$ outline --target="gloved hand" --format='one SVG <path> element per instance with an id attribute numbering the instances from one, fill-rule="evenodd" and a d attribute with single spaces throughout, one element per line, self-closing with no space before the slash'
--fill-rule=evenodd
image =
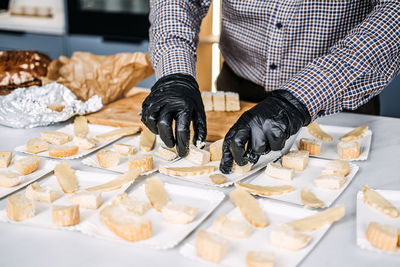
<path id="1" fill-rule="evenodd" d="M 158 80 L 151 89 L 151 93 L 144 101 L 142 105 L 142 122 L 155 134 L 159 134 L 164 143 L 170 148 L 176 145 L 178 153 L 180 157 L 185 157 L 188 152 L 190 133 L 190 124 L 192 120 L 194 132 L 193 143 L 196 145 L 197 141 L 204 142 L 207 134 L 206 125 L 206 117 L 200 92 L 196 81 L 192 76 L 183 74 L 172 74 L 163 77 Z M 175 120 L 175 136 L 174 138 L 172 127 L 173 120 Z"/>
<path id="2" fill-rule="evenodd" d="M 227 174 L 231 172 L 233 160 L 241 167 L 249 162 L 255 164 L 258 160 L 261 154 L 265 154 L 273 150 L 281 150 L 284 146 L 287 139 L 298 131 L 301 127 L 309 124 L 311 120 L 309 113 L 306 107 L 301 103 L 290 93 L 284 90 L 275 90 L 269 94 L 265 99 L 254 107 L 243 114 L 228 132 L 225 137 L 223 145 L 223 156 L 220 165 L 220 169 L 222 173 Z"/>

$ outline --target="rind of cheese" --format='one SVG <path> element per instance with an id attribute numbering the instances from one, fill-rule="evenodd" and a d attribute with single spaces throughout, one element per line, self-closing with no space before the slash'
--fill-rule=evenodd
<path id="1" fill-rule="evenodd" d="M 100 142 L 106 142 L 125 136 L 132 135 L 140 131 L 141 128 L 139 127 L 134 126 L 130 127 L 122 127 L 118 129 L 102 134 L 95 136 L 92 137 L 95 141 Z"/>
<path id="2" fill-rule="evenodd" d="M 291 181 L 294 177 L 295 173 L 295 170 L 290 168 L 287 168 L 283 167 L 276 163 L 270 162 L 270 164 L 269 162 L 265 171 L 265 174 L 271 177 L 287 181 Z"/>
<path id="3" fill-rule="evenodd" d="M 322 144 L 322 141 L 314 139 L 306 138 L 301 138 L 299 144 L 299 150 L 304 150 L 309 152 L 311 156 L 312 155 L 319 155 L 320 153 L 321 148 Z"/>
<path id="4" fill-rule="evenodd" d="M 74 120 L 74 125 L 73 123 L 75 137 L 76 136 L 79 137 L 86 137 L 89 131 L 88 125 L 86 117 L 82 116 L 77 116 Z"/>
<path id="5" fill-rule="evenodd" d="M 396 227 L 389 225 L 380 224 L 376 222 L 371 222 L 368 226 L 366 233 L 366 237 L 369 242 L 375 247 L 382 250 L 390 251 L 394 251 L 397 249 L 398 237 L 398 230 Z"/>
<path id="6" fill-rule="evenodd" d="M 364 137 L 364 135 L 368 129 L 368 126 L 364 125 L 356 128 L 346 134 L 340 138 L 340 141 L 345 142 L 355 141 L 360 139 Z"/>
<path id="7" fill-rule="evenodd" d="M 250 193 L 256 194 L 264 196 L 269 196 L 280 195 L 292 192 L 296 189 L 294 187 L 289 185 L 271 186 L 263 186 L 250 184 L 240 183 L 242 182 L 237 182 L 236 181 L 235 186 L 244 190 Z"/>
<path id="8" fill-rule="evenodd" d="M 186 158 L 188 160 L 195 164 L 202 165 L 206 164 L 206 163 L 210 162 L 210 152 L 200 149 L 195 146 L 191 144 L 189 147 L 189 152 Z"/>
<path id="9" fill-rule="evenodd" d="M 230 193 L 230 197 L 232 201 L 240 210 L 242 214 L 248 222 L 256 227 L 266 227 L 268 224 L 268 220 L 256 199 L 243 189 L 237 188 Z"/>
<path id="10" fill-rule="evenodd" d="M 144 152 L 148 152 L 152 150 L 154 147 L 156 140 L 156 135 L 151 132 L 148 128 L 144 128 L 141 133 L 140 136 L 140 150 Z"/>
<path id="11" fill-rule="evenodd" d="M 397 208 L 395 207 L 386 199 L 380 194 L 374 190 L 370 189 L 367 185 L 362 187 L 364 198 L 364 202 L 365 202 L 372 207 L 384 214 L 389 216 L 393 218 L 395 218 L 399 217 L 399 212 Z"/>
<path id="12" fill-rule="evenodd" d="M 68 162 L 64 161 L 56 165 L 54 169 L 54 173 L 61 188 L 65 193 L 72 193 L 78 190 L 79 187 L 78 184 L 77 178 L 75 174 L 75 170 L 73 170 L 71 165 Z"/>
<path id="13" fill-rule="evenodd" d="M 310 236 L 297 231 L 291 226 L 287 224 L 279 224 L 272 229 L 270 235 L 270 240 L 272 245 L 276 247 L 295 251 L 303 248 L 307 246 L 311 239 Z"/>
<path id="14" fill-rule="evenodd" d="M 323 141 L 330 142 L 332 142 L 333 138 L 328 134 L 321 129 L 317 122 L 312 122 L 312 123 L 307 126 L 307 127 L 309 134 Z"/>
<path id="15" fill-rule="evenodd" d="M 64 145 L 56 145 L 49 150 L 49 156 L 56 157 L 67 157 L 72 156 L 78 153 L 79 149 L 79 147 L 78 146 Z"/>
<path id="16" fill-rule="evenodd" d="M 252 227 L 247 224 L 247 223 L 234 219 L 228 217 L 224 214 L 219 215 L 213 224 L 213 229 L 218 232 L 224 235 L 235 238 L 244 238 L 248 237 L 251 233 L 252 231 Z"/>
<path id="17" fill-rule="evenodd" d="M 340 220 L 345 214 L 345 205 L 341 205 L 334 208 L 330 208 L 316 214 L 297 220 L 292 221 L 286 224 L 292 226 L 296 230 L 302 232 L 311 232 L 317 230 L 322 227 L 326 225 L 332 224 L 332 223 Z"/>
<path id="18" fill-rule="evenodd" d="M 168 175 L 176 176 L 181 177 L 192 176 L 203 175 L 211 173 L 215 171 L 215 166 L 209 166 L 209 165 L 185 167 L 167 167 L 160 165 L 159 168 L 160 173 L 162 173 Z"/>
<path id="19" fill-rule="evenodd" d="M 150 154 L 140 154 L 136 155 L 130 155 L 129 158 L 129 169 L 132 170 L 137 170 L 141 173 L 145 173 L 151 171 L 153 168 L 153 156 Z"/>
<path id="20" fill-rule="evenodd" d="M 120 188 L 125 184 L 133 182 L 139 175 L 139 171 L 135 170 L 130 170 L 125 173 L 121 175 L 118 176 L 112 180 L 106 183 L 96 186 L 85 189 L 85 190 L 89 191 L 102 192 L 107 192 L 119 189 Z"/>
<path id="21" fill-rule="evenodd" d="M 191 222 L 192 222 L 198 211 L 198 208 L 194 207 L 190 207 L 179 203 L 169 202 L 168 203 L 168 204 L 163 207 L 161 212 L 162 214 L 162 219 L 165 221 L 175 224 L 187 224 Z"/>
<path id="22" fill-rule="evenodd" d="M 317 198 L 314 193 L 313 193 L 309 190 L 310 189 L 306 187 L 302 189 L 300 194 L 302 203 L 306 206 L 312 207 L 315 208 L 320 208 L 324 207 L 324 202 Z"/>
<path id="23" fill-rule="evenodd" d="M 157 177 L 154 177 L 146 179 L 145 186 L 145 191 L 148 198 L 151 204 L 157 211 L 161 212 L 161 211 L 165 205 L 166 206 L 169 201 L 169 197 L 164 187 L 164 185 L 161 180 Z"/>

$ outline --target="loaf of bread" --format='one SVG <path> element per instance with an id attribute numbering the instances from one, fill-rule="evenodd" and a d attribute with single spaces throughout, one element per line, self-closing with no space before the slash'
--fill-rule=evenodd
<path id="1" fill-rule="evenodd" d="M 10 220 L 17 221 L 22 221 L 33 217 L 35 213 L 35 207 L 33 201 L 27 198 L 23 195 L 18 193 L 10 196 L 7 199 L 6 210 L 7 216 Z"/>
<path id="2" fill-rule="evenodd" d="M 56 145 L 62 145 L 70 141 L 71 141 L 71 137 L 69 135 L 62 132 L 54 131 L 50 131 L 52 132 L 41 132 L 41 136 L 43 140 L 51 144 Z"/>
<path id="3" fill-rule="evenodd" d="M 112 151 L 108 149 L 102 149 L 96 153 L 97 158 L 99 165 L 103 168 L 109 168 L 114 167 L 118 165 L 120 161 L 120 156 L 118 152 Z"/>
<path id="4" fill-rule="evenodd" d="M 48 187 L 42 187 L 37 183 L 39 182 L 34 182 L 34 183 L 28 186 L 24 195 L 28 198 L 36 201 L 48 203 L 52 203 L 54 201 L 59 198 L 60 195 L 59 192 Z"/>
<path id="5" fill-rule="evenodd" d="M 193 221 L 195 216 L 198 212 L 198 208 L 192 207 L 187 206 L 179 203 L 169 202 L 162 209 L 162 219 L 167 222 L 175 224 L 187 224 Z"/>
<path id="6" fill-rule="evenodd" d="M 72 226 L 78 224 L 80 221 L 80 215 L 79 206 L 77 205 L 67 206 L 55 205 L 53 206 L 52 207 L 52 216 L 53 224 L 57 226 L 61 226 L 63 227 L 68 226 Z"/>
<path id="7" fill-rule="evenodd" d="M 195 146 L 191 144 L 189 147 L 189 152 L 186 158 L 186 159 L 195 164 L 202 165 L 206 164 L 206 163 L 210 162 L 210 152 L 200 149 Z"/>
<path id="8" fill-rule="evenodd" d="M 72 156 L 77 154 L 79 150 L 79 148 L 78 146 L 66 145 L 55 145 L 54 147 L 49 150 L 49 155 L 53 157 L 67 157 Z"/>
<path id="9" fill-rule="evenodd" d="M 8 188 L 13 187 L 19 185 L 23 181 L 23 177 L 19 176 L 21 175 L 15 172 L 6 170 L 7 171 L 4 171 L 0 172 L 0 187 L 4 187 Z"/>
<path id="10" fill-rule="evenodd" d="M 92 209 L 96 209 L 100 207 L 102 203 L 102 199 L 101 192 L 80 191 L 80 192 L 75 193 L 71 196 L 68 199 L 70 203 L 77 205 L 81 208 Z"/>
<path id="11" fill-rule="evenodd" d="M 123 193 L 118 195 L 113 199 L 112 204 L 114 205 L 118 205 L 128 210 L 129 211 L 133 212 L 138 215 L 143 215 L 146 211 L 150 209 L 150 203 L 146 201 L 142 201 L 132 198 L 125 193 Z"/>
<path id="12" fill-rule="evenodd" d="M 145 173 L 151 171 L 153 168 L 153 158 L 151 154 L 139 154 L 137 155 L 133 155 L 129 156 L 129 170 L 137 170 L 141 173 Z"/>
<path id="13" fill-rule="evenodd" d="M 38 137 L 30 139 L 29 139 L 27 143 L 27 152 L 36 154 L 42 152 L 47 151 L 48 149 L 48 143 L 40 138 L 36 138 Z"/>
<path id="14" fill-rule="evenodd" d="M 37 170 L 39 166 L 40 160 L 40 159 L 38 156 L 34 155 L 32 156 L 27 157 L 17 160 L 15 163 L 15 167 L 17 171 L 18 172 L 23 175 L 26 175 L 31 173 Z"/>
<path id="15" fill-rule="evenodd" d="M 0 151 L 0 168 L 7 168 L 9 165 L 12 159 L 12 152 L 10 151 Z"/>
<path id="16" fill-rule="evenodd" d="M 75 172 L 72 168 L 72 167 L 68 162 L 64 161 L 55 166 L 54 173 L 61 188 L 65 193 L 72 193 L 78 190 L 79 186 L 78 185 L 77 176 L 76 178 Z"/>
<path id="17" fill-rule="evenodd" d="M 138 241 L 150 238 L 152 235 L 152 224 L 150 220 L 144 217 L 131 212 L 124 208 L 119 205 L 110 205 L 100 210 L 100 218 L 103 223 L 113 232 L 118 236 L 126 240 L 131 242 Z"/>
<path id="18" fill-rule="evenodd" d="M 220 263 L 223 258 L 227 255 L 230 245 L 229 241 L 218 235 L 208 231 L 204 230 L 199 230 L 196 235 L 196 247 L 197 255 L 203 259 L 210 262 L 216 263 Z"/>
<path id="19" fill-rule="evenodd" d="M 297 171 L 302 171 L 308 166 L 309 156 L 309 151 L 297 150 L 295 151 L 291 151 L 287 154 L 282 157 L 282 166 L 286 168 L 293 169 Z"/>

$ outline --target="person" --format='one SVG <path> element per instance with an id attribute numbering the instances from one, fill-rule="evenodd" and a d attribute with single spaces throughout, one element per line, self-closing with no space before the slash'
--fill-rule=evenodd
<path id="1" fill-rule="evenodd" d="M 400 1 L 360 0 L 331 1 L 317 0 L 292 1 L 232 0 L 222 0 L 220 49 L 225 62 L 217 82 L 218 89 L 238 91 L 242 100 L 262 101 L 242 115 L 225 136 L 220 170 L 224 173 L 230 173 L 234 161 L 241 166 L 250 162 L 255 163 L 262 154 L 282 149 L 286 140 L 303 126 L 307 125 L 318 117 L 329 115 L 346 109 L 355 110 L 379 94 L 400 71 Z M 152 0 L 150 15 L 151 26 L 149 51 L 152 64 L 155 70 L 157 81 L 142 106 L 142 120 L 149 129 L 160 136 L 168 147 L 176 146 L 181 158 L 188 153 L 190 125 L 193 121 L 194 143 L 204 142 L 207 134 L 205 114 L 200 92 L 195 77 L 196 50 L 200 25 L 210 6 L 212 0 L 180 0 L 172 1 Z M 175 137 L 173 130 L 173 121 L 175 121 Z"/>

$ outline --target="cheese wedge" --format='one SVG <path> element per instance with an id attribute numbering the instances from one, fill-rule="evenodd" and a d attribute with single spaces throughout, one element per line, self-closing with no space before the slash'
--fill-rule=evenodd
<path id="1" fill-rule="evenodd" d="M 150 154 L 141 154 L 137 155 L 133 155 L 129 156 L 129 169 L 132 170 L 137 170 L 141 173 L 145 173 L 151 171 L 153 168 L 153 156 Z"/>
<path id="2" fill-rule="evenodd" d="M 346 134 L 340 138 L 340 141 L 345 142 L 355 141 L 360 139 L 363 138 L 368 129 L 368 126 L 363 125 L 356 128 Z"/>
<path id="3" fill-rule="evenodd" d="M 247 223 L 234 219 L 228 217 L 224 214 L 220 214 L 222 215 L 218 216 L 213 225 L 213 229 L 221 234 L 231 237 L 236 238 L 246 238 L 250 235 L 252 231 L 252 227 L 247 224 Z"/>
<path id="4" fill-rule="evenodd" d="M 324 175 L 329 174 L 333 174 L 338 173 L 343 175 L 346 176 L 350 173 L 350 165 L 347 161 L 337 159 L 339 160 L 331 161 L 325 166 L 325 169 L 322 174 Z"/>
<path id="5" fill-rule="evenodd" d="M 74 120 L 74 125 L 73 123 L 75 137 L 76 136 L 79 137 L 86 137 L 89 131 L 88 124 L 86 117 L 82 116 L 77 116 Z"/>
<path id="6" fill-rule="evenodd" d="M 114 140 L 124 136 L 132 135 L 140 131 L 141 129 L 140 127 L 132 126 L 130 127 L 122 127 L 118 129 L 102 134 L 91 137 L 96 141 L 99 142 L 106 142 Z"/>
<path id="7" fill-rule="evenodd" d="M 223 143 L 224 139 L 221 139 L 211 144 L 210 145 L 209 149 L 210 153 L 210 160 L 213 161 L 220 161 L 222 158 L 222 151 Z"/>
<path id="8" fill-rule="evenodd" d="M 118 152 L 112 151 L 108 149 L 102 149 L 96 153 L 96 155 L 99 165 L 103 168 L 111 168 L 117 166 L 119 166 L 118 165 L 120 161 L 120 156 Z"/>
<path id="9" fill-rule="evenodd" d="M 68 162 L 64 161 L 55 166 L 54 173 L 60 186 L 64 193 L 72 193 L 78 190 L 79 187 L 78 184 L 77 178 L 75 174 L 75 170 L 73 170 L 71 165 Z"/>
<path id="10" fill-rule="evenodd" d="M 270 237 L 270 241 L 272 245 L 276 247 L 295 251 L 303 248 L 307 246 L 311 239 L 310 236 L 297 231 L 291 226 L 283 223 L 276 226 L 271 230 Z"/>
<path id="11" fill-rule="evenodd" d="M 321 148 L 322 144 L 322 141 L 314 139 L 306 138 L 301 138 L 299 144 L 299 150 L 301 150 L 308 151 L 310 155 L 319 155 L 320 153 Z"/>
<path id="12" fill-rule="evenodd" d="M 15 172 L 6 170 L 7 171 L 1 171 L 0 174 L 0 187 L 4 187 L 8 188 L 16 186 L 22 183 L 23 179 L 24 180 L 22 176 L 19 174 Z"/>
<path id="13" fill-rule="evenodd" d="M 48 143 L 40 138 L 36 138 L 38 137 L 30 139 L 29 139 L 27 143 L 27 152 L 36 154 L 42 152 L 47 151 L 48 149 Z"/>
<path id="14" fill-rule="evenodd" d="M 132 212 L 131 212 L 119 205 L 109 205 L 100 211 L 100 218 L 103 223 L 113 232 L 118 236 L 128 241 L 134 242 L 150 238 L 152 235 L 152 225 L 151 221 L 143 216 L 140 216 Z"/>
<path id="15" fill-rule="evenodd" d="M 52 203 L 54 201 L 59 198 L 60 194 L 59 192 L 48 187 L 42 187 L 37 183 L 39 182 L 34 182 L 34 183 L 28 186 L 24 195 L 28 198 L 36 201 L 48 203 Z"/>
<path id="16" fill-rule="evenodd" d="M 246 262 L 248 267 L 274 267 L 275 265 L 275 256 L 272 252 L 260 251 L 248 251 L 246 257 Z"/>
<path id="17" fill-rule="evenodd" d="M 326 189 L 337 190 L 341 188 L 345 183 L 347 179 L 346 177 L 341 174 L 337 173 L 336 174 L 326 175 L 322 175 L 313 180 L 316 187 Z"/>
<path id="18" fill-rule="evenodd" d="M 224 175 L 220 174 L 212 174 L 211 176 L 210 174 L 210 179 L 211 179 L 213 183 L 218 185 L 223 184 L 227 181 L 227 179 Z"/>
<path id="19" fill-rule="evenodd" d="M 35 206 L 32 200 L 28 199 L 28 198 L 21 194 L 17 193 L 17 194 L 12 195 L 7 198 L 6 211 L 8 219 L 12 220 L 13 221 L 23 221 L 33 217 L 35 213 Z"/>
<path id="20" fill-rule="evenodd" d="M 161 146 L 160 146 L 155 154 L 162 159 L 167 161 L 171 161 L 177 158 L 178 155 L 177 154 L 174 150 L 167 147 Z"/>
<path id="21" fill-rule="evenodd" d="M 148 152 L 152 150 L 154 147 L 156 140 L 156 135 L 151 132 L 148 128 L 144 128 L 141 133 L 140 138 L 140 150 L 144 152 Z"/>
<path id="22" fill-rule="evenodd" d="M 200 149 L 195 146 L 191 144 L 189 147 L 189 152 L 186 158 L 188 160 L 195 164 L 201 165 L 208 164 L 206 163 L 210 162 L 210 152 Z"/>
<path id="23" fill-rule="evenodd" d="M 223 238 L 218 235 L 208 231 L 204 230 L 199 230 L 196 235 L 196 251 L 198 256 L 207 261 L 215 263 L 220 263 L 223 258 L 225 257 L 228 252 L 230 246 L 229 241 Z"/>
<path id="24" fill-rule="evenodd" d="M 326 142 L 332 142 L 333 138 L 328 134 L 321 129 L 317 122 L 313 122 L 307 126 L 308 131 L 310 135 L 319 139 Z"/>
<path id="25" fill-rule="evenodd" d="M 49 156 L 56 157 L 67 157 L 72 156 L 77 154 L 79 150 L 79 147 L 77 146 L 63 145 L 59 145 L 55 146 L 49 150 Z"/>
<path id="26" fill-rule="evenodd" d="M 127 144 L 125 144 L 117 143 L 113 145 L 113 149 L 121 155 L 126 156 L 130 155 L 134 155 L 136 151 L 135 152 L 135 147 L 131 145 Z"/>
<path id="27" fill-rule="evenodd" d="M 74 145 L 79 147 L 80 149 L 89 150 L 95 147 L 96 145 L 96 143 L 93 139 L 89 138 L 76 136 L 73 140 Z"/>
<path id="28" fill-rule="evenodd" d="M 167 222 L 175 224 L 187 224 L 193 221 L 198 211 L 198 208 L 194 207 L 190 207 L 179 203 L 169 202 L 162 209 L 161 214 L 162 212 L 162 219 Z"/>
<path id="29" fill-rule="evenodd" d="M 146 201 L 141 201 L 130 197 L 125 193 L 123 193 L 118 195 L 113 199 L 112 204 L 114 205 L 118 205 L 124 208 L 129 211 L 133 212 L 138 215 L 143 215 L 146 211 L 150 209 L 150 203 Z"/>
<path id="30" fill-rule="evenodd" d="M 106 183 L 96 186 L 88 188 L 84 189 L 88 191 L 101 192 L 107 192 L 119 189 L 124 185 L 132 182 L 140 175 L 139 171 L 135 170 L 130 170 L 125 173 L 121 175 L 118 176 L 112 180 Z"/>
<path id="31" fill-rule="evenodd" d="M 317 230 L 322 227 L 326 225 L 332 224 L 332 223 L 340 220 L 345 214 L 345 205 L 340 205 L 334 208 L 330 208 L 311 216 L 306 217 L 301 219 L 292 221 L 286 224 L 292 226 L 296 230 L 302 232 L 311 232 Z"/>
<path id="32" fill-rule="evenodd" d="M 80 215 L 79 206 L 77 205 L 68 206 L 54 205 L 56 206 L 52 206 L 52 214 L 53 224 L 57 226 L 61 226 L 63 227 L 68 226 L 72 226 L 78 224 L 80 221 Z"/>
<path id="33" fill-rule="evenodd" d="M 271 177 L 287 181 L 289 181 L 293 180 L 295 174 L 295 170 L 290 168 L 285 168 L 276 163 L 270 162 L 270 164 L 269 162 L 265 171 L 265 174 Z"/>
<path id="34" fill-rule="evenodd" d="M 358 142 L 356 141 L 350 141 L 348 142 L 339 142 L 337 145 L 338 156 L 343 159 L 354 159 L 359 157 L 360 155 L 360 147 Z"/>
<path id="35" fill-rule="evenodd" d="M 12 157 L 12 152 L 10 151 L 1 151 L 0 154 L 0 168 L 7 168 L 9 165 L 11 161 Z"/>
<path id="36" fill-rule="evenodd" d="M 365 202 L 369 205 L 382 213 L 387 215 L 393 218 L 395 218 L 399 217 L 399 212 L 397 208 L 392 205 L 392 204 L 376 191 L 371 189 L 367 185 L 362 187 L 364 198 L 364 202 Z"/>
<path id="37" fill-rule="evenodd" d="M 296 170 L 297 171 L 302 171 L 308 166 L 309 156 L 309 151 L 298 150 L 296 151 L 291 151 L 287 154 L 282 157 L 282 166 L 286 168 L 291 168 Z"/>
<path id="38" fill-rule="evenodd" d="M 265 227 L 268 225 L 268 221 L 264 213 L 256 199 L 243 189 L 237 188 L 230 193 L 230 197 L 232 201 L 240 210 L 242 214 L 246 219 L 249 223 L 256 227 Z"/>
<path id="39" fill-rule="evenodd" d="M 50 131 L 52 132 L 41 132 L 41 138 L 45 141 L 51 144 L 56 145 L 62 145 L 70 141 L 71 141 L 71 137 L 69 135 L 62 132 L 54 131 Z"/>
<path id="40" fill-rule="evenodd" d="M 211 173 L 215 171 L 215 166 L 210 166 L 206 165 L 202 166 L 180 167 L 167 167 L 160 165 L 159 168 L 160 173 L 162 173 L 168 175 L 176 176 L 181 177 L 192 176 L 203 175 Z"/>
<path id="41" fill-rule="evenodd" d="M 154 178 L 150 178 L 146 179 L 145 186 L 145 191 L 148 198 L 153 208 L 160 212 L 166 206 L 169 201 L 169 197 L 167 192 L 166 191 L 162 182 L 158 177 L 152 177 Z"/>
<path id="42" fill-rule="evenodd" d="M 280 195 L 292 192 L 296 189 L 294 187 L 289 185 L 273 186 L 263 186 L 250 184 L 240 183 L 242 182 L 237 182 L 236 181 L 235 186 L 244 190 L 250 193 L 266 196 Z"/>
<path id="43" fill-rule="evenodd" d="M 240 166 L 238 165 L 234 162 L 233 166 L 232 167 L 232 172 L 235 173 L 240 174 L 244 174 L 250 171 L 253 164 L 249 162 L 245 165 L 244 166 Z"/>
<path id="44" fill-rule="evenodd" d="M 302 189 L 300 195 L 302 203 L 306 206 L 308 206 L 314 208 L 320 208 L 324 207 L 324 202 L 317 198 L 314 193 L 313 193 L 309 190 L 310 189 L 306 187 Z"/>
<path id="45" fill-rule="evenodd" d="M 27 157 L 20 159 L 15 162 L 15 167 L 17 171 L 18 172 L 22 175 L 27 175 L 37 170 L 39 166 L 40 162 L 40 158 L 38 156 L 34 155 L 33 156 Z"/>
<path id="46" fill-rule="evenodd" d="M 398 230 L 396 227 L 389 225 L 382 224 L 375 222 L 371 222 L 368 226 L 366 233 L 366 237 L 369 242 L 375 247 L 382 250 L 390 251 L 394 251 L 397 249 L 398 237 Z"/>
<path id="47" fill-rule="evenodd" d="M 81 208 L 91 209 L 95 209 L 99 208 L 102 204 L 102 199 L 101 192 L 80 191 L 80 192 L 75 193 L 71 196 L 68 199 L 70 203 L 77 205 Z"/>

